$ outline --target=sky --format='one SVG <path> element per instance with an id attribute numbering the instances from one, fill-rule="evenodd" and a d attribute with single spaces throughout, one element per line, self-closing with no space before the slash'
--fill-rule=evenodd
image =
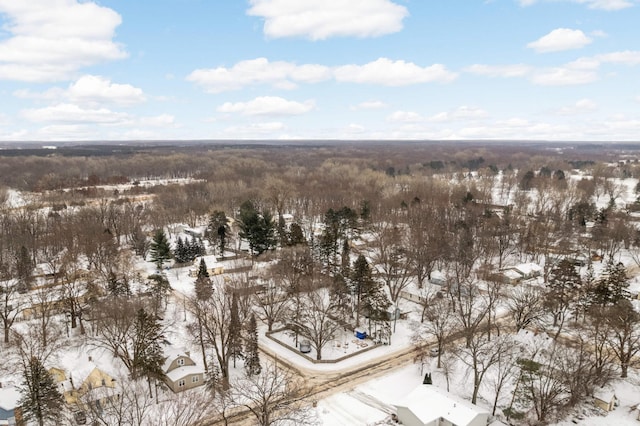
<path id="1" fill-rule="evenodd" d="M 0 141 L 30 141 L 250 139 L 437 139 L 640 141 L 640 0 L 0 0 Z"/>

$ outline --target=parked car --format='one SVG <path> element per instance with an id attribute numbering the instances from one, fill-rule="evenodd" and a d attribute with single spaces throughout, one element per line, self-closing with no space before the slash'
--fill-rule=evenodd
<path id="1" fill-rule="evenodd" d="M 300 343 L 300 352 L 303 353 L 307 353 L 311 352 L 311 342 L 308 340 L 302 340 Z"/>
<path id="2" fill-rule="evenodd" d="M 432 357 L 436 357 L 438 356 L 440 352 L 438 348 L 437 347 L 435 348 L 431 348 L 429 351 L 430 356 Z"/>

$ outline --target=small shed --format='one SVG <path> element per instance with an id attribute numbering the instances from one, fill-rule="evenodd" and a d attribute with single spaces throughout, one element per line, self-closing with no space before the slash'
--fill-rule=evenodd
<path id="1" fill-rule="evenodd" d="M 593 395 L 594 401 L 594 405 L 603 410 L 608 412 L 614 410 L 617 400 L 615 393 L 612 388 L 600 388 L 595 390 Z"/>

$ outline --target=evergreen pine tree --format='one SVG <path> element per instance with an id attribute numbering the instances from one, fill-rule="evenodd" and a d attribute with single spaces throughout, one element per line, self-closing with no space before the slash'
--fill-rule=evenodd
<path id="1" fill-rule="evenodd" d="M 206 263 L 203 258 L 201 258 L 198 271 L 196 280 L 194 285 L 195 289 L 196 298 L 199 300 L 208 300 L 212 296 L 213 292 L 213 285 L 211 280 L 209 276 L 208 269 Z"/>
<path id="2" fill-rule="evenodd" d="M 629 285 L 629 281 L 626 270 L 623 264 L 619 262 L 616 264 L 611 258 L 607 264 L 602 276 L 595 284 L 594 295 L 595 302 L 603 306 L 609 304 L 614 305 L 621 300 L 629 298 L 629 293 L 627 289 Z"/>
<path id="3" fill-rule="evenodd" d="M 548 291 L 545 297 L 545 306 L 552 312 L 554 320 L 553 327 L 557 326 L 559 322 L 563 323 L 565 315 L 575 302 L 579 290 L 581 286 L 581 278 L 573 263 L 567 259 L 563 259 L 551 269 L 547 283 Z"/>
<path id="4" fill-rule="evenodd" d="M 204 243 L 202 239 L 202 238 L 199 237 L 197 240 L 197 256 L 204 256 L 206 253 L 206 251 Z"/>
<path id="5" fill-rule="evenodd" d="M 263 211 L 261 215 L 251 201 L 245 201 L 240 207 L 239 223 L 240 227 L 240 236 L 248 241 L 252 254 L 259 255 L 265 251 L 274 247 L 276 243 L 275 234 L 275 227 L 272 216 L 268 211 Z"/>
<path id="6" fill-rule="evenodd" d="M 110 272 L 107 281 L 107 290 L 111 296 L 118 297 L 127 297 L 132 295 L 130 285 L 126 277 L 119 279 L 114 272 Z"/>
<path id="7" fill-rule="evenodd" d="M 176 262 L 180 264 L 188 262 L 187 258 L 185 246 L 183 241 L 181 237 L 178 237 L 177 241 L 176 242 L 176 246 L 174 252 L 174 257 Z"/>
<path id="8" fill-rule="evenodd" d="M 342 276 L 347 277 L 350 275 L 350 243 L 348 238 L 345 238 L 342 249 L 341 258 L 341 267 L 340 272 Z"/>
<path id="9" fill-rule="evenodd" d="M 158 269 L 162 269 L 163 263 L 171 258 L 171 251 L 169 243 L 167 237 L 162 229 L 158 229 L 154 235 L 153 239 L 150 246 L 151 261 L 157 264 Z"/>
<path id="10" fill-rule="evenodd" d="M 165 274 L 153 274 L 148 277 L 148 289 L 152 296 L 154 300 L 155 312 L 156 316 L 158 314 L 158 310 L 161 306 L 161 302 L 165 301 L 172 289 L 170 284 Z"/>
<path id="11" fill-rule="evenodd" d="M 247 335 L 245 345 L 245 369 L 247 375 L 257 375 L 261 373 L 261 368 L 258 350 L 258 335 L 257 326 L 254 313 L 252 314 L 247 327 Z"/>
<path id="12" fill-rule="evenodd" d="M 31 256 L 27 248 L 23 245 L 20 249 L 16 254 L 16 277 L 19 281 L 19 287 L 20 291 L 27 291 L 29 290 L 34 279 L 33 274 L 34 264 Z"/>
<path id="13" fill-rule="evenodd" d="M 205 258 L 201 258 L 199 263 L 199 267 L 197 275 L 197 278 L 209 278 L 210 276 L 208 270 L 208 268 L 204 259 Z"/>
<path id="14" fill-rule="evenodd" d="M 212 366 L 207 373 L 205 380 L 205 385 L 207 389 L 212 393 L 212 396 L 215 396 L 216 391 L 222 390 L 220 379 L 220 369 L 213 359 L 210 363 Z"/>
<path id="15" fill-rule="evenodd" d="M 151 380 L 162 380 L 164 377 L 163 367 L 164 359 L 163 353 L 160 343 L 165 340 L 162 332 L 162 328 L 158 318 L 151 314 L 140 308 L 136 316 L 133 352 L 133 357 L 132 378 L 146 377 L 149 385 L 149 390 L 151 395 Z"/>
<path id="16" fill-rule="evenodd" d="M 243 358 L 242 347 L 241 326 L 238 307 L 238 302 L 236 293 L 234 292 L 232 296 L 231 310 L 230 312 L 229 335 L 228 339 L 229 341 L 229 355 L 233 360 L 233 367 L 236 368 L 236 358 Z"/>
<path id="17" fill-rule="evenodd" d="M 217 241 L 220 258 L 223 258 L 229 232 L 229 221 L 224 212 L 220 211 L 214 211 L 210 218 L 207 230 L 210 242 L 213 246 Z"/>
<path id="18" fill-rule="evenodd" d="M 306 239 L 304 233 L 301 226 L 297 223 L 292 223 L 289 228 L 287 243 L 290 246 L 295 246 L 301 244 L 306 244 Z"/>
<path id="19" fill-rule="evenodd" d="M 356 300 L 355 308 L 356 314 L 356 327 L 360 327 L 360 311 L 363 304 L 363 299 L 368 292 L 370 287 L 374 285 L 371 270 L 365 257 L 361 254 L 354 262 L 350 277 L 351 291 Z"/>
<path id="20" fill-rule="evenodd" d="M 62 414 L 63 403 L 63 399 L 53 378 L 45 368 L 41 361 L 36 357 L 32 357 L 28 360 L 25 360 L 23 367 L 23 380 L 19 388 L 22 395 L 18 403 L 22 410 L 23 414 L 23 419 L 28 422 L 32 421 L 37 423 L 40 426 L 47 424 L 58 424 Z"/>
<path id="21" fill-rule="evenodd" d="M 363 309 L 367 314 L 369 321 L 369 335 L 372 335 L 371 328 L 372 320 L 376 327 L 380 323 L 384 323 L 383 331 L 383 335 L 388 338 L 387 327 L 389 323 L 389 318 L 388 311 L 391 304 L 386 292 L 384 286 L 372 280 L 371 284 L 365 288 L 362 298 L 362 305 Z"/>

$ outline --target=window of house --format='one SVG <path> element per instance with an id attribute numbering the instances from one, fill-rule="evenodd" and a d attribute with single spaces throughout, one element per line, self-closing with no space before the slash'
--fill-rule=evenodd
<path id="1" fill-rule="evenodd" d="M 193 376 L 192 379 L 192 383 L 197 383 L 199 380 L 199 376 Z"/>
<path id="2" fill-rule="evenodd" d="M 182 366 L 184 365 L 184 358 L 179 358 L 177 361 L 177 365 Z"/>
<path id="3" fill-rule="evenodd" d="M 179 380 L 178 385 L 180 387 L 184 387 L 185 385 L 185 381 L 186 380 L 183 379 Z"/>

